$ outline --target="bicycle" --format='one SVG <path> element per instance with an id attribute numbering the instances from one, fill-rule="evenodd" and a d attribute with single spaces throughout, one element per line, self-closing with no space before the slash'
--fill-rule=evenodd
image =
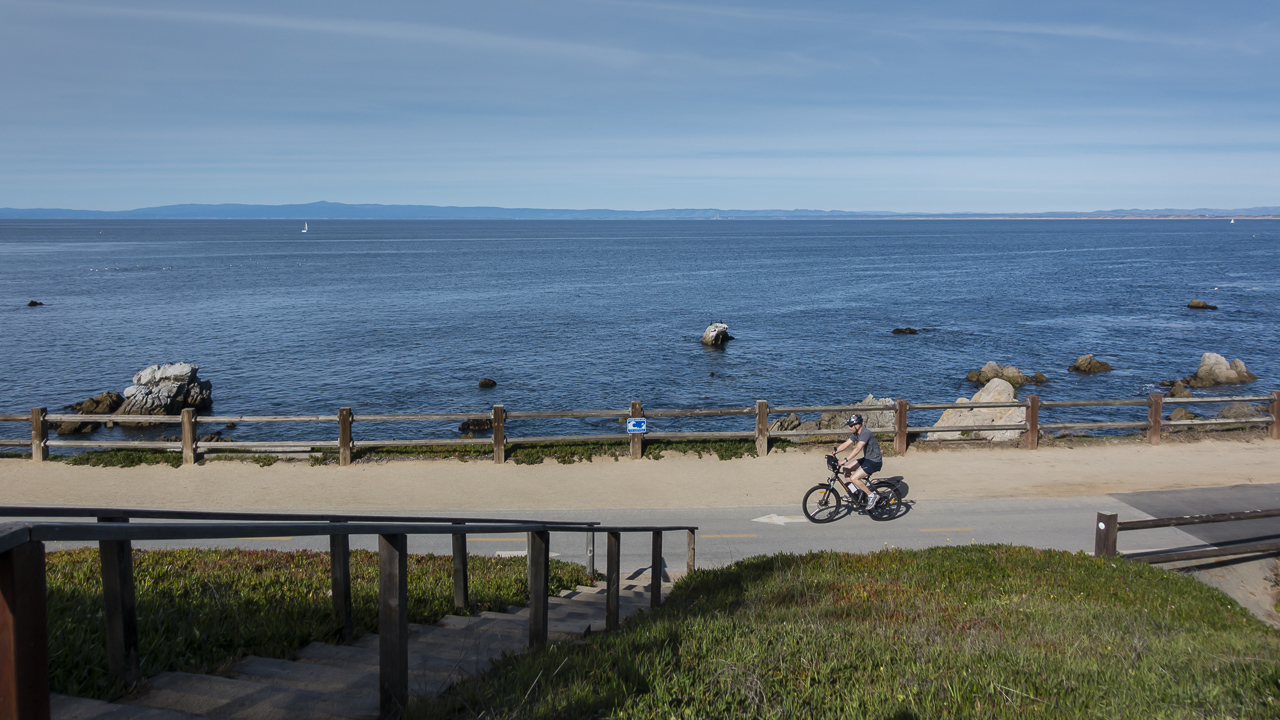
<path id="1" fill-rule="evenodd" d="M 869 511 L 865 510 L 868 500 L 867 495 L 841 478 L 840 462 L 834 454 L 826 455 L 827 464 L 832 473 L 832 477 L 808 490 L 803 498 L 803 512 L 807 519 L 814 523 L 829 523 L 852 512 L 863 511 L 875 521 L 885 521 L 895 518 L 903 508 L 901 495 L 895 484 L 885 480 L 870 482 L 870 475 L 864 480 L 872 492 L 878 495 L 877 504 Z"/>

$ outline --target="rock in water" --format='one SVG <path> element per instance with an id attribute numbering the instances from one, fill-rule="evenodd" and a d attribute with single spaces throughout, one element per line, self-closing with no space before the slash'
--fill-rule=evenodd
<path id="1" fill-rule="evenodd" d="M 72 405 L 68 408 L 81 415 L 108 415 L 113 413 L 120 407 L 124 400 L 123 396 L 115 392 L 109 391 Z M 95 431 L 100 427 L 102 423 L 92 422 L 77 422 L 69 421 L 58 423 L 56 431 L 58 435 L 67 435 Z"/>
<path id="2" fill-rule="evenodd" d="M 1069 372 L 1078 372 L 1088 374 L 1112 371 L 1112 367 L 1108 363 L 1096 360 L 1092 354 L 1086 354 L 1078 358 L 1068 369 Z"/>
<path id="3" fill-rule="evenodd" d="M 121 415 L 173 415 L 188 407 L 200 410 L 208 409 L 212 405 L 211 382 L 199 380 L 197 376 L 198 365 L 180 362 L 148 366 L 133 377 L 133 384 L 123 391 L 124 401 L 114 414 Z"/>
<path id="4" fill-rule="evenodd" d="M 465 433 L 470 432 L 481 432 L 493 430 L 492 419 L 469 419 L 462 422 L 459 427 L 460 431 Z"/>
<path id="5" fill-rule="evenodd" d="M 489 378 L 483 378 L 479 380 L 478 387 L 483 389 L 487 389 L 497 387 L 497 382 Z"/>
<path id="6" fill-rule="evenodd" d="M 984 386 L 991 380 L 995 378 L 1002 378 L 1014 386 L 1025 384 L 1031 382 L 1042 382 L 1047 380 L 1041 372 L 1035 375 L 1042 380 L 1027 376 L 1015 366 L 1002 366 L 993 361 L 989 361 L 979 369 L 970 371 L 966 374 L 966 379 Z"/>
<path id="7" fill-rule="evenodd" d="M 29 307 L 34 307 L 43 306 L 43 303 L 38 301 L 32 300 L 26 305 Z"/>
<path id="8" fill-rule="evenodd" d="M 1219 308 L 1215 305 L 1211 305 L 1204 301 L 1197 299 L 1193 299 L 1188 303 L 1187 307 L 1193 309 L 1202 309 L 1215 310 Z"/>
<path id="9" fill-rule="evenodd" d="M 928 433 L 925 440 L 952 440 L 966 437 L 960 432 L 940 432 L 935 429 L 952 426 L 1001 425 L 1021 423 L 1025 421 L 1025 409 L 1017 407 L 1011 408 L 996 408 L 952 409 L 946 410 L 934 426 L 935 430 Z M 993 378 L 970 399 L 958 398 L 956 402 L 960 403 L 975 402 L 1010 402 L 1015 400 L 1015 391 L 1013 385 L 1001 378 Z M 1017 440 L 1021 435 L 1020 430 L 981 431 L 965 433 L 970 437 L 999 441 Z"/>
<path id="10" fill-rule="evenodd" d="M 729 340 L 735 339 L 728 333 L 727 325 L 720 323 L 712 323 L 705 330 L 701 338 L 702 344 L 709 346 L 720 346 Z"/>
<path id="11" fill-rule="evenodd" d="M 1192 397 L 1193 395 L 1191 391 L 1182 380 L 1175 381 L 1170 390 L 1166 393 L 1166 397 L 1175 398 L 1183 398 Z"/>
<path id="12" fill-rule="evenodd" d="M 1178 407 L 1172 411 L 1169 417 L 1170 420 L 1179 421 L 1192 420 L 1198 418 L 1195 414 L 1184 408 Z"/>
<path id="13" fill-rule="evenodd" d="M 1243 384 L 1256 380 L 1257 376 L 1249 371 L 1241 359 L 1237 358 L 1228 363 L 1224 356 L 1214 353 L 1204 353 L 1196 373 L 1182 380 L 1193 388 L 1205 388 L 1220 384 Z"/>
<path id="14" fill-rule="evenodd" d="M 792 413 L 790 415 L 778 419 L 772 422 L 769 426 L 769 432 L 788 431 L 795 430 L 801 425 L 802 421 L 799 415 Z"/>
<path id="15" fill-rule="evenodd" d="M 896 328 L 891 331 L 892 334 L 899 334 L 914 335 L 918 334 L 918 330 L 910 327 L 906 327 L 904 328 Z"/>
<path id="16" fill-rule="evenodd" d="M 1235 419 L 1239 420 L 1248 419 L 1254 419 L 1266 414 L 1266 410 L 1260 410 L 1244 403 L 1231 403 L 1221 410 L 1216 416 L 1221 419 Z"/>

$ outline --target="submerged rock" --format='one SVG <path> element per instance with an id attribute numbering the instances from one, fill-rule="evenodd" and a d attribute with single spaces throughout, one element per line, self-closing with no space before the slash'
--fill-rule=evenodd
<path id="1" fill-rule="evenodd" d="M 892 334 L 897 334 L 914 335 L 918 334 L 919 330 L 909 327 L 903 328 L 896 328 L 891 331 Z"/>
<path id="2" fill-rule="evenodd" d="M 709 346 L 720 346 L 730 340 L 735 339 L 729 334 L 727 325 L 721 323 L 713 323 L 706 328 L 701 338 L 702 344 Z"/>

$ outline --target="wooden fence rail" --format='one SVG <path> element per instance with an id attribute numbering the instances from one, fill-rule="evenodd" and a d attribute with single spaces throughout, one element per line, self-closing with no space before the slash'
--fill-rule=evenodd
<path id="1" fill-rule="evenodd" d="M 758 456 L 767 455 L 770 439 L 845 437 L 847 429 L 770 431 L 770 416 L 804 413 L 892 413 L 893 426 L 869 428 L 876 434 L 893 434 L 895 451 L 905 452 L 911 435 L 992 431 L 1021 431 L 1024 448 L 1036 450 L 1041 432 L 1066 430 L 1145 429 L 1147 443 L 1160 444 L 1163 428 L 1236 425 L 1266 425 L 1272 439 L 1280 439 L 1280 390 L 1266 395 L 1189 398 L 1169 398 L 1154 392 L 1145 399 L 1043 401 L 1033 394 L 1024 400 L 986 403 L 976 402 L 911 403 L 903 399 L 877 405 L 771 406 L 763 399 L 751 407 L 695 409 L 644 409 L 638 400 L 623 410 L 509 411 L 500 403 L 486 413 L 355 414 L 350 407 L 339 408 L 337 415 L 271 416 L 196 415 L 190 408 L 175 416 L 144 416 L 49 414 L 45 408 L 34 408 L 29 415 L 0 415 L 0 422 L 30 422 L 32 440 L 0 439 L 0 447 L 31 447 L 33 462 L 47 460 L 49 448 L 127 448 L 181 451 L 184 463 L 195 463 L 200 451 L 283 452 L 287 451 L 336 450 L 340 464 L 349 465 L 353 449 L 387 447 L 434 447 L 491 445 L 495 463 L 505 463 L 508 446 L 572 442 L 628 441 L 631 458 L 642 457 L 644 440 L 689 440 L 754 439 Z M 507 420 L 548 419 L 708 418 L 709 417 L 754 416 L 752 430 L 625 433 L 510 437 L 507 433 Z M 200 442 L 196 427 L 202 423 L 337 423 L 337 438 L 309 441 L 240 441 Z M 424 421 L 436 420 L 489 420 L 493 434 L 489 439 L 457 438 L 357 439 L 352 431 L 354 423 Z M 50 424 L 59 422 L 181 425 L 181 441 L 67 440 L 49 437 Z M 994 425 L 912 426 L 907 423 L 907 412 L 1023 408 L 1024 421 Z M 1268 402 L 1267 414 L 1249 418 L 1172 420 L 1163 419 L 1165 405 Z M 1041 409 L 1092 408 L 1102 407 L 1147 407 L 1145 420 L 1106 422 L 1041 422 Z"/>
<path id="2" fill-rule="evenodd" d="M 1095 531 L 1095 556 L 1106 557 L 1117 555 L 1117 533 L 1123 531 L 1241 521 L 1280 517 L 1280 509 L 1268 509 L 1237 512 L 1125 521 L 1119 521 L 1115 513 L 1098 513 Z M 1280 552 L 1280 542 L 1273 539 L 1251 538 L 1248 540 L 1265 540 L 1260 542 L 1239 541 L 1197 550 L 1164 550 L 1125 554 L 1127 558 L 1151 564 L 1221 557 Z"/>

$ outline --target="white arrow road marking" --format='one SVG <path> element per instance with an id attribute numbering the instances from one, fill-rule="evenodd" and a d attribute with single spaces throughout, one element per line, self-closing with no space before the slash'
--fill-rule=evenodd
<path id="1" fill-rule="evenodd" d="M 500 550 L 495 552 L 496 557 L 527 557 L 527 550 L 509 551 Z M 549 557 L 559 557 L 560 553 L 549 552 Z"/>
<path id="2" fill-rule="evenodd" d="M 802 516 L 780 516 L 776 514 L 770 514 L 765 516 L 754 518 L 752 522 L 759 522 L 768 524 L 783 525 L 790 522 L 806 522 L 806 518 Z"/>

